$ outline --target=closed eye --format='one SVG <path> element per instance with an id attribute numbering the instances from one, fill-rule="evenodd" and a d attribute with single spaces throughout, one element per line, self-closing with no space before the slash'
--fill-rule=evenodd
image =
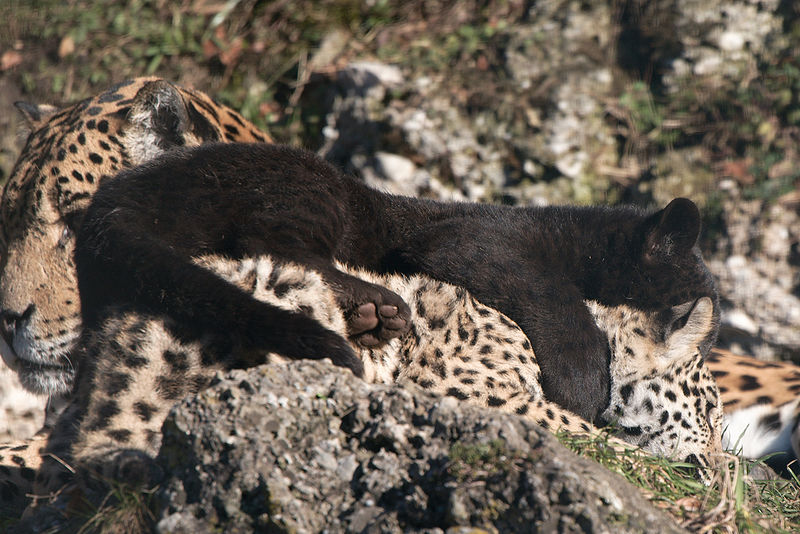
<path id="1" fill-rule="evenodd" d="M 65 248 L 72 239 L 75 234 L 69 226 L 65 226 L 61 233 L 58 241 L 57 246 L 61 248 Z"/>

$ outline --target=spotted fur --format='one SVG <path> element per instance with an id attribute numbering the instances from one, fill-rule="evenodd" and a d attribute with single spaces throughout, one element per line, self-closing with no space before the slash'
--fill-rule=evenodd
<path id="1" fill-rule="evenodd" d="M 612 380 L 611 401 L 603 416 L 618 428 L 620 437 L 657 455 L 684 459 L 707 467 L 715 455 L 721 452 L 722 402 L 716 382 L 705 364 L 704 358 L 698 347 L 712 326 L 712 304 L 709 298 L 673 307 L 670 318 L 657 318 L 650 314 L 624 306 L 598 309 L 597 303 L 590 303 L 590 308 L 599 327 L 607 333 L 612 356 L 610 366 Z"/>
<path id="2" fill-rule="evenodd" d="M 27 499 L 27 494 L 31 491 L 36 473 L 42 462 L 42 457 L 47 438 L 45 434 L 39 434 L 31 438 L 0 445 L 0 516 L 11 516 L 18 515 Z"/>
<path id="3" fill-rule="evenodd" d="M 0 508 L 18 511 L 31 489 L 32 472 L 39 464 L 38 450 L 65 403 L 61 397 L 72 388 L 75 356 L 71 353 L 80 331 L 80 308 L 73 260 L 74 237 L 84 211 L 99 183 L 122 170 L 142 163 L 175 146 L 189 146 L 210 141 L 270 141 L 269 137 L 228 107 L 220 105 L 201 92 L 178 86 L 157 78 L 145 77 L 123 82 L 94 97 L 62 109 L 46 105 L 16 104 L 28 123 L 30 134 L 3 191 L 0 212 L 0 354 L 9 365 L 0 378 L 0 400 L 7 431 L 5 438 L 15 442 L 0 446 Z M 39 427 L 43 430 L 32 440 L 16 439 L 32 435 Z"/>
<path id="4" fill-rule="evenodd" d="M 72 469 L 122 480 L 148 482 L 154 477 L 152 458 L 158 451 L 161 423 L 174 402 L 205 387 L 215 372 L 253 361 L 253 356 L 229 346 L 226 359 L 208 356 L 219 348 L 206 345 L 204 341 L 181 342 L 180 326 L 165 317 L 148 317 L 120 309 L 98 331 L 87 333 L 82 346 L 85 353 L 74 400 L 57 424 L 47 450 L 51 455 L 37 478 L 37 495 L 47 495 L 72 480 Z M 411 331 L 378 349 L 354 345 L 365 365 L 365 378 L 373 382 L 388 383 L 411 381 L 430 391 L 489 408 L 498 409 L 526 417 L 551 430 L 595 432 L 591 424 L 547 401 L 542 394 L 539 369 L 528 339 L 515 323 L 500 313 L 481 304 L 462 289 L 423 277 L 378 276 L 356 270 L 354 274 L 396 291 L 412 309 Z M 708 465 L 719 450 L 721 408 L 715 383 L 705 369 L 698 345 L 714 324 L 711 299 L 702 299 L 675 311 L 686 324 L 671 332 L 665 331 L 664 318 L 657 314 L 588 303 L 597 323 L 608 329 L 611 354 L 612 400 L 604 416 L 620 429 L 620 437 L 653 453 Z M 333 293 L 318 274 L 293 264 L 276 264 L 268 257 L 235 261 L 207 256 L 196 262 L 264 301 L 309 315 L 343 336 L 347 325 Z M 270 354 L 265 360 L 281 359 Z"/>
<path id="5" fill-rule="evenodd" d="M 760 361 L 750 357 L 736 355 L 728 351 L 716 349 L 708 357 L 707 364 L 719 386 L 724 406 L 723 443 L 724 448 L 749 459 L 759 459 L 769 455 L 767 463 L 779 472 L 786 473 L 787 468 L 800 475 L 800 453 L 800 367 L 790 363 Z"/>
<path id="6" fill-rule="evenodd" d="M 33 392 L 45 395 L 63 395 L 71 389 L 74 366 L 71 351 L 80 333 L 80 305 L 73 259 L 74 237 L 90 199 L 100 184 L 123 169 L 138 165 L 175 146 L 191 146 L 210 141 L 270 141 L 269 137 L 231 109 L 216 103 L 205 94 L 155 78 L 138 78 L 114 86 L 102 93 L 61 110 L 48 106 L 17 105 L 31 124 L 31 133 L 3 191 L 0 209 L 2 244 L 0 271 L 0 325 L 3 359 L 17 371 L 24 386 Z"/>

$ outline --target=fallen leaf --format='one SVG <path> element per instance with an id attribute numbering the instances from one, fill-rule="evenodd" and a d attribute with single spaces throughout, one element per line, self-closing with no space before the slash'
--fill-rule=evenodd
<path id="1" fill-rule="evenodd" d="M 700 500 L 694 497 L 684 497 L 676 501 L 676 504 L 685 510 L 691 512 L 695 512 L 700 510 L 701 506 Z"/>
<path id="2" fill-rule="evenodd" d="M 749 168 L 753 165 L 753 160 L 750 158 L 742 158 L 744 159 L 731 160 L 723 162 L 719 165 L 719 171 L 723 178 L 732 178 L 742 185 L 750 185 L 754 183 L 754 178 Z"/>
<path id="3" fill-rule="evenodd" d="M 0 71 L 4 71 L 10 69 L 22 63 L 22 56 L 18 51 L 10 50 L 3 53 L 0 57 Z"/>
<path id="4" fill-rule="evenodd" d="M 215 43 L 210 39 L 205 39 L 202 43 L 203 54 L 206 59 L 210 59 L 214 57 L 219 53 L 219 49 Z"/>
<path id="5" fill-rule="evenodd" d="M 278 113 L 280 110 L 280 106 L 276 103 L 272 101 L 264 101 L 259 106 L 259 113 L 262 117 L 272 113 Z"/>
<path id="6" fill-rule="evenodd" d="M 59 45 L 58 52 L 59 58 L 63 58 L 68 56 L 74 53 L 75 49 L 75 44 L 74 39 L 68 35 L 63 37 Z"/>
<path id="7" fill-rule="evenodd" d="M 230 66 L 237 62 L 243 50 L 243 39 L 240 37 L 236 37 L 233 41 L 229 43 L 227 48 L 219 53 L 219 58 L 221 63 L 226 66 Z"/>

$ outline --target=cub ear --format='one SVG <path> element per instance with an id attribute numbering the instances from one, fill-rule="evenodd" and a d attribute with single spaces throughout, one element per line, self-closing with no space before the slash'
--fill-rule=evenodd
<path id="1" fill-rule="evenodd" d="M 37 105 L 22 101 L 18 101 L 13 104 L 23 116 L 30 131 L 35 130 L 41 126 L 53 115 L 60 109 L 56 107 L 46 104 L 41 104 Z"/>
<path id="2" fill-rule="evenodd" d="M 648 229 L 645 236 L 643 255 L 645 261 L 666 260 L 674 256 L 686 254 L 694 247 L 699 235 L 701 222 L 698 208 L 691 200 L 684 198 L 677 198 L 672 201 L 663 209 L 647 218 L 645 224 Z"/>

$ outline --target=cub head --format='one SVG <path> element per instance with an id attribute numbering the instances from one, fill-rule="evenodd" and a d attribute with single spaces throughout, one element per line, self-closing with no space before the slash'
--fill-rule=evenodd
<path id="1" fill-rule="evenodd" d="M 669 313 L 653 313 L 624 306 L 606 307 L 593 302 L 587 303 L 600 329 L 607 333 L 611 355 L 610 367 L 611 383 L 610 403 L 601 417 L 616 428 L 621 438 L 657 455 L 691 463 L 706 468 L 715 463 L 713 459 L 722 452 L 722 402 L 716 383 L 704 361 L 701 346 L 715 327 L 713 303 L 708 296 L 672 307 Z"/>
<path id="2" fill-rule="evenodd" d="M 690 199 L 676 198 L 662 210 L 645 215 L 635 210 L 614 210 L 613 219 L 608 226 L 608 252 L 605 257 L 594 259 L 595 263 L 585 297 L 609 306 L 629 305 L 648 312 L 669 314 L 672 307 L 707 297 L 712 305 L 712 325 L 707 329 L 705 338 L 699 342 L 699 350 L 703 356 L 707 355 L 716 339 L 719 319 L 719 298 L 713 279 L 702 258 L 697 244 L 701 225 L 700 214 L 696 205 Z"/>
<path id="3" fill-rule="evenodd" d="M 123 170 L 140 164 L 173 147 L 199 144 L 212 141 L 270 141 L 269 137 L 232 110 L 216 103 L 203 93 L 179 87 L 157 78 L 138 78 L 114 86 L 103 93 L 61 110 L 49 106 L 17 105 L 29 124 L 31 132 L 3 191 L 0 206 L 2 254 L 0 265 L 0 347 L 7 363 L 19 373 L 22 383 L 31 391 L 44 394 L 63 394 L 70 390 L 74 371 L 70 352 L 80 332 L 80 305 L 73 259 L 74 237 L 86 208 L 99 184 Z"/>

